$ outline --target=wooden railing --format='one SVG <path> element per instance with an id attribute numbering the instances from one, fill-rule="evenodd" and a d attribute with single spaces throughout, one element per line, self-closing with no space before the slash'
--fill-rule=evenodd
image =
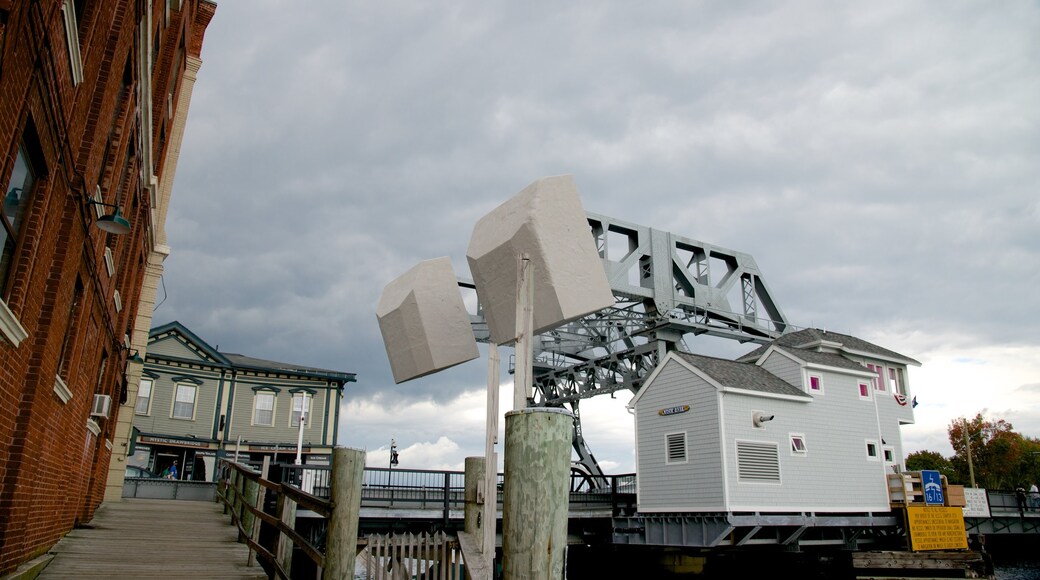
<path id="1" fill-rule="evenodd" d="M 293 546 L 298 547 L 317 566 L 319 578 L 325 565 L 325 558 L 321 549 L 313 545 L 294 529 L 296 507 L 303 507 L 328 519 L 332 510 L 331 502 L 305 492 L 290 484 L 273 483 L 267 479 L 267 463 L 260 472 L 245 465 L 222 459 L 220 466 L 220 476 L 217 488 L 217 500 L 224 505 L 226 514 L 231 514 L 232 525 L 237 527 L 240 540 L 247 544 L 251 551 L 250 560 L 254 554 L 266 563 L 273 577 L 290 579 Z M 278 532 L 275 546 L 264 546 L 259 540 L 262 521 Z M 268 504 L 268 494 L 275 494 L 275 514 L 268 514 L 263 507 Z"/>

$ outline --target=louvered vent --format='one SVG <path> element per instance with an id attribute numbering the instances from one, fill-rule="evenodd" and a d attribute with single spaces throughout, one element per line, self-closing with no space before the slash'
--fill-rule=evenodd
<path id="1" fill-rule="evenodd" d="M 667 454 L 666 463 L 683 463 L 687 461 L 686 436 L 685 432 L 675 433 L 666 435 Z"/>
<path id="2" fill-rule="evenodd" d="M 740 481 L 763 482 L 780 482 L 780 476 L 778 446 L 774 443 L 765 443 L 737 441 L 737 454 L 738 472 Z"/>

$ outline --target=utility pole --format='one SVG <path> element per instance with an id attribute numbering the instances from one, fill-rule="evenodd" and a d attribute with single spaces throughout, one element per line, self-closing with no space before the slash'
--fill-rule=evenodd
<path id="1" fill-rule="evenodd" d="M 970 440 L 968 433 L 968 424 L 966 418 L 962 418 L 963 422 L 963 426 L 964 438 L 966 446 L 966 451 L 968 463 L 970 480 L 972 489 L 976 487 L 976 483 L 974 474 Z"/>

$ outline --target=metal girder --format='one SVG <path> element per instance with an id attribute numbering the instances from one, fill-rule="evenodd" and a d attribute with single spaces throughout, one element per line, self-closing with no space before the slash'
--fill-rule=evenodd
<path id="1" fill-rule="evenodd" d="M 750 255 L 643 226 L 587 212 L 588 223 L 616 301 L 615 305 L 543 333 L 533 342 L 535 406 L 571 406 L 576 411 L 578 400 L 626 389 L 635 393 L 667 352 L 676 348 L 685 335 L 710 335 L 744 342 L 767 343 L 784 332 L 789 323 L 772 297 L 754 259 Z M 575 412 L 574 446 L 581 461 L 593 475 L 603 475 L 581 435 L 580 420 Z M 471 321 L 477 340 L 486 342 L 489 338 L 479 301 Z M 473 282 L 460 280 L 459 286 L 474 289 Z"/>

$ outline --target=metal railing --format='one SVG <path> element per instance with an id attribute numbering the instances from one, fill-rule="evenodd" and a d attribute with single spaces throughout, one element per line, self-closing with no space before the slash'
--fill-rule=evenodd
<path id="1" fill-rule="evenodd" d="M 362 488 L 362 507 L 428 510 L 439 510 L 445 523 L 449 520 L 451 510 L 464 510 L 464 472 L 368 467 L 364 469 Z M 587 475 L 571 474 L 570 506 L 571 510 L 609 509 L 614 516 L 635 508 L 635 474 L 606 475 L 608 487 L 597 489 L 589 488 Z M 330 467 L 325 466 L 279 464 L 272 467 L 272 479 L 293 485 L 319 498 L 329 498 Z M 497 476 L 498 502 L 502 501 L 503 473 Z"/>

